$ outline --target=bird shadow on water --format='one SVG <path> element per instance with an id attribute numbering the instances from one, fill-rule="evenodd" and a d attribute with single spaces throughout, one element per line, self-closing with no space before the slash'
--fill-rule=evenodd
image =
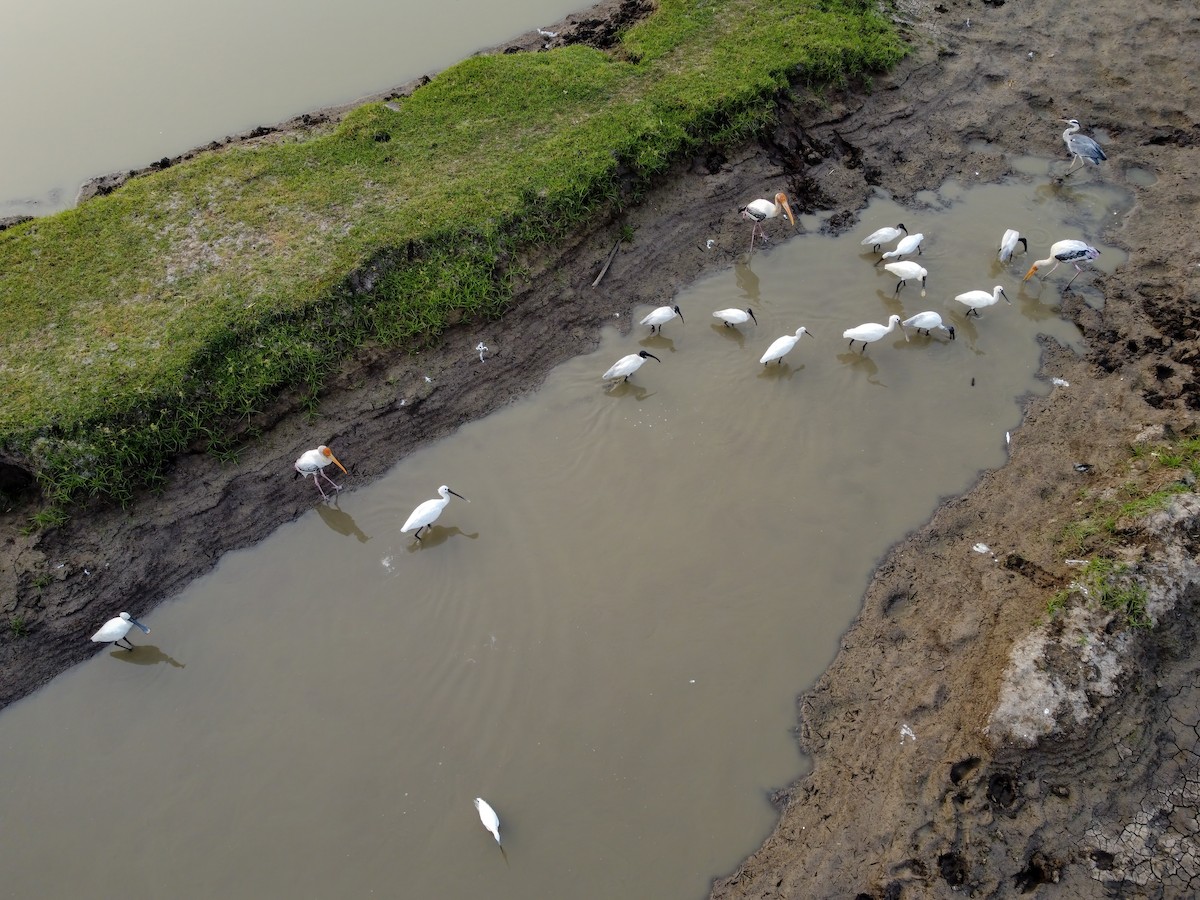
<path id="1" fill-rule="evenodd" d="M 350 515 L 339 508 L 335 501 L 334 505 L 324 504 L 317 507 L 318 514 L 324 523 L 332 530 L 344 536 L 353 536 L 361 543 L 367 543 L 371 537 L 365 534 Z"/>
<path id="2" fill-rule="evenodd" d="M 746 262 L 739 261 L 734 264 L 735 282 L 743 297 L 757 304 L 761 301 L 760 286 L 760 279 L 750 268 Z"/>
<path id="3" fill-rule="evenodd" d="M 785 361 L 780 363 L 770 363 L 760 366 L 761 371 L 759 371 L 756 377 L 760 379 L 783 380 L 790 380 L 805 368 L 804 363 L 794 367 Z"/>
<path id="4" fill-rule="evenodd" d="M 898 314 L 903 317 L 905 311 L 904 304 L 902 297 L 894 293 L 889 294 L 882 290 L 876 290 L 877 295 L 883 304 L 887 314 Z"/>
<path id="5" fill-rule="evenodd" d="M 839 361 L 855 369 L 865 372 L 867 382 L 874 385 L 885 387 L 888 386 L 878 378 L 879 369 L 877 363 L 870 357 L 861 352 L 848 349 L 837 356 Z"/>
<path id="6" fill-rule="evenodd" d="M 420 540 L 413 539 L 406 548 L 409 553 L 416 552 L 423 548 L 430 548 L 439 546 L 447 542 L 450 538 L 459 536 L 474 540 L 479 537 L 479 533 L 466 533 L 456 526 L 447 527 L 434 525 L 427 529 Z"/>
<path id="7" fill-rule="evenodd" d="M 649 349 L 663 350 L 671 352 L 677 352 L 676 349 L 674 339 L 662 336 L 656 333 L 645 337 L 638 343 L 642 346 Z"/>
<path id="8" fill-rule="evenodd" d="M 738 328 L 718 323 L 713 323 L 711 327 L 714 332 L 723 336 L 725 339 L 730 340 L 738 344 L 739 348 L 745 348 L 746 337 Z"/>
<path id="9" fill-rule="evenodd" d="M 133 651 L 116 649 L 110 654 L 111 658 L 136 665 L 147 666 L 165 663 L 175 668 L 185 668 L 185 664 L 179 662 L 156 646 L 155 645 L 136 645 Z"/>
<path id="10" fill-rule="evenodd" d="M 657 392 L 651 392 L 647 389 L 635 383 L 626 381 L 619 381 L 605 390 L 610 396 L 621 397 L 629 396 L 640 402 L 655 394 Z"/>

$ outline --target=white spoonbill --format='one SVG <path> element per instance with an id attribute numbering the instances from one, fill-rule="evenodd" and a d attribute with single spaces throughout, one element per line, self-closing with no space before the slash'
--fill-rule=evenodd
<path id="1" fill-rule="evenodd" d="M 919 255 L 921 252 L 920 245 L 924 237 L 923 233 L 917 233 L 908 235 L 899 242 L 894 250 L 883 253 L 880 260 L 875 264 L 878 265 L 884 260 L 891 259 L 898 259 L 904 256 L 909 255 L 915 250 Z"/>
<path id="2" fill-rule="evenodd" d="M 324 474 L 323 469 L 330 464 L 334 464 L 345 473 L 348 474 L 342 464 L 335 457 L 329 447 L 321 445 L 316 448 L 305 452 L 295 461 L 294 469 L 306 478 L 311 474 L 323 498 L 328 499 L 320 483 L 322 476 L 337 491 L 341 491 L 341 486 L 333 482 L 329 477 Z"/>
<path id="3" fill-rule="evenodd" d="M 1016 229 L 1007 229 L 1003 234 L 998 253 L 1000 261 L 1007 261 L 1011 259 L 1016 247 L 1019 242 L 1022 245 L 1024 253 L 1028 253 L 1028 246 L 1026 238 L 1022 237 Z"/>
<path id="4" fill-rule="evenodd" d="M 105 643 L 114 643 L 118 646 L 131 651 L 135 649 L 127 636 L 132 627 L 136 627 L 146 634 L 150 634 L 150 629 L 142 623 L 135 619 L 127 612 L 121 612 L 118 616 L 108 620 L 91 638 L 92 642 Z M 128 646 L 122 646 L 121 641 L 125 641 Z"/>
<path id="5" fill-rule="evenodd" d="M 449 502 L 449 495 L 453 495 L 470 503 L 468 499 L 450 489 L 447 485 L 443 485 L 438 488 L 439 499 L 430 499 L 417 506 L 407 520 L 401 530 L 403 534 L 415 529 L 415 538 L 420 541 L 420 531 L 424 528 L 431 527 L 432 523 L 436 521 Z"/>
<path id="6" fill-rule="evenodd" d="M 474 801 L 474 804 L 478 812 L 480 819 L 486 830 L 492 834 L 498 844 L 502 841 L 499 833 L 500 823 L 498 815 L 492 807 L 484 799 L 476 797 Z"/>
<path id="7" fill-rule="evenodd" d="M 906 341 L 910 340 L 899 315 L 892 314 L 889 319 L 887 324 L 866 323 L 856 327 L 848 329 L 843 332 L 843 338 L 849 339 L 851 349 L 854 342 L 859 341 L 863 343 L 862 353 L 864 354 L 868 343 L 874 342 L 879 340 L 899 327 L 904 335 Z"/>
<path id="8" fill-rule="evenodd" d="M 656 308 L 644 317 L 639 323 L 643 325 L 650 325 L 652 335 L 656 328 L 661 335 L 661 326 L 678 315 L 681 321 L 685 321 L 678 305 L 669 305 Z"/>
<path id="9" fill-rule="evenodd" d="M 919 278 L 922 286 L 921 297 L 926 296 L 926 289 L 927 269 L 914 262 L 908 261 L 887 263 L 884 268 L 900 279 L 896 286 L 894 296 L 898 296 L 899 292 L 905 285 L 907 280 Z"/>
<path id="10" fill-rule="evenodd" d="M 775 195 L 774 201 L 763 199 L 756 199 L 744 207 L 740 208 L 739 212 L 743 218 L 753 222 L 750 252 L 752 253 L 756 234 L 767 240 L 766 235 L 762 228 L 762 223 L 766 220 L 785 214 L 794 227 L 795 222 L 786 193 L 780 192 Z"/>
<path id="11" fill-rule="evenodd" d="M 750 308 L 743 310 L 736 308 L 729 308 L 720 310 L 714 312 L 713 316 L 722 320 L 725 325 L 730 327 L 753 320 L 756 326 L 758 324 L 753 312 Z"/>
<path id="12" fill-rule="evenodd" d="M 1075 163 L 1079 162 L 1082 167 L 1089 163 L 1097 166 L 1107 158 L 1102 149 L 1094 139 L 1077 133 L 1082 127 L 1077 119 L 1061 120 L 1071 127 L 1063 131 L 1062 136 L 1068 150 L 1073 156 L 1071 168 L 1061 177 L 1065 178 L 1075 170 Z"/>
<path id="13" fill-rule="evenodd" d="M 948 333 L 951 340 L 956 340 L 956 334 L 954 326 L 948 326 L 944 324 L 940 315 L 935 311 L 923 311 L 902 321 L 902 326 L 915 328 L 919 333 L 924 332 L 925 336 L 930 336 L 932 330 L 940 329 Z"/>
<path id="14" fill-rule="evenodd" d="M 1041 267 L 1053 262 L 1053 266 L 1046 274 L 1051 274 L 1061 263 L 1071 263 L 1076 268 L 1076 273 L 1066 287 L 1070 285 L 1081 271 L 1078 263 L 1092 261 L 1100 255 L 1100 251 L 1080 240 L 1068 239 L 1055 242 L 1050 249 L 1050 255 L 1046 258 L 1035 261 L 1024 277 L 1023 281 L 1028 281 L 1037 271 Z"/>
<path id="15" fill-rule="evenodd" d="M 996 285 L 991 292 L 983 290 L 970 291 L 956 296 L 954 300 L 968 306 L 967 317 L 973 312 L 979 318 L 979 309 L 994 305 L 1002 295 L 1007 303 L 1012 304 L 1002 286 Z"/>
<path id="16" fill-rule="evenodd" d="M 881 246 L 894 240 L 902 234 L 908 235 L 907 229 L 903 223 L 899 223 L 894 227 L 889 226 L 878 229 L 859 243 L 865 246 L 872 246 L 873 252 L 879 252 Z"/>
<path id="17" fill-rule="evenodd" d="M 777 360 L 782 364 L 783 357 L 791 351 L 799 340 L 804 334 L 813 335 L 806 327 L 800 326 L 793 335 L 785 335 L 778 338 L 771 344 L 759 361 L 765 365 L 772 361 Z"/>
<path id="18" fill-rule="evenodd" d="M 644 349 L 638 353 L 624 356 L 605 372 L 601 379 L 606 380 L 622 379 L 627 381 L 629 377 L 641 367 L 649 357 L 661 362 L 659 358 Z"/>

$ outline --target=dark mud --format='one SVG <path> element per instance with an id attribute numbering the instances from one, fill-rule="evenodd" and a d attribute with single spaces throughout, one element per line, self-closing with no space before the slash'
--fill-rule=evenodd
<path id="1" fill-rule="evenodd" d="M 502 321 L 453 329 L 438 349 L 411 357 L 368 349 L 330 382 L 315 418 L 306 417 L 297 393 L 257 418 L 236 462 L 223 464 L 200 452 L 180 458 L 163 493 L 140 497 L 130 510 L 87 509 L 58 530 L 21 536 L 29 505 L 4 512 L 0 566 L 3 614 L 27 622 L 27 634 L 0 634 L 0 704 L 12 702 L 95 650 L 86 637 L 118 607 L 141 614 L 213 566 L 223 552 L 252 543 L 313 506 L 315 491 L 292 479 L 291 463 L 305 448 L 329 443 L 350 469 L 347 488 L 367 483 L 413 449 L 536 388 L 551 366 L 596 346 L 600 325 L 640 303 L 661 303 L 701 275 L 729 265 L 746 249 L 746 229 L 735 210 L 749 200 L 784 188 L 806 210 L 824 212 L 832 229 L 849 227 L 876 185 L 902 200 L 952 177 L 966 184 L 1003 178 L 1016 155 L 1064 156 L 1059 119 L 1076 116 L 1103 138 L 1109 162 L 1072 178 L 1104 179 L 1128 189 L 1136 203 L 1103 237 L 1131 254 L 1115 275 L 1083 275 L 1104 294 L 1101 310 L 1063 292 L 1061 310 L 1085 331 L 1084 357 L 1048 345 L 1044 370 L 1071 383 L 1029 404 L 1006 466 L 988 474 L 886 555 L 832 666 L 800 703 L 800 745 L 813 757 L 813 773 L 775 796 L 782 813 L 778 829 L 736 872 L 716 880 L 713 897 L 1005 897 L 1028 893 L 1069 897 L 1184 897 L 1196 894 L 1200 703 L 1193 569 L 1200 526 L 1191 507 L 1125 535 L 1136 560 L 1159 564 L 1163 581 L 1157 628 L 1130 634 L 1099 620 L 1045 626 L 1047 597 L 1074 577 L 1054 538 L 1075 513 L 1082 479 L 1094 492 L 1114 488 L 1124 479 L 1132 442 L 1192 429 L 1200 399 L 1196 219 L 1200 191 L 1194 65 L 1200 29 L 1190 4 L 1151 0 L 1142 4 L 944 0 L 894 5 L 916 51 L 891 74 L 820 98 L 783 98 L 777 128 L 735 154 L 704 153 L 684 163 L 639 207 L 528 262 L 532 273 Z M 1053 712 L 1031 727 L 1017 701 L 1022 692 L 1053 698 Z M 597 289 L 591 286 L 625 225 L 634 229 Z M 626 1 L 576 18 L 598 20 L 639 6 Z M 511 45 L 534 53 L 547 42 L 535 33 Z M 1052 298 L 1066 280 L 1051 277 L 1042 294 Z M 1051 696 L 1032 690 L 1048 680 L 1063 687 Z M 493 350 L 484 364 L 473 349 L 481 339 Z"/>

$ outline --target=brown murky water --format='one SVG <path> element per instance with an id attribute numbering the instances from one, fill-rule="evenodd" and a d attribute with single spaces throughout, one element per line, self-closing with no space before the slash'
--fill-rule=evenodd
<path id="1" fill-rule="evenodd" d="M 581 0 L 511 0 L 501 3 L 461 0 L 426 4 L 415 0 L 346 0 L 338 3 L 286 0 L 211 0 L 203 4 L 178 4 L 139 0 L 58 0 L 52 3 L 7 3 L 0 33 L 0 59 L 8 88 L 0 93 L 0 215 L 44 215 L 73 205 L 79 186 L 91 177 L 139 167 L 223 137 L 329 105 L 341 104 L 442 68 L 482 48 L 555 21 L 587 5 Z"/>
<path id="2" fill-rule="evenodd" d="M 861 228 L 838 239 L 809 234 L 784 243 L 675 297 L 688 321 L 667 323 L 662 337 L 606 329 L 597 352 L 560 366 L 538 393 L 407 459 L 384 478 L 286 526 L 253 550 L 227 556 L 216 571 L 145 618 L 153 630 L 135 652 L 106 651 L 0 715 L 2 854 L 0 882 L 9 896 L 333 897 L 697 897 L 762 839 L 775 820 L 766 795 L 797 775 L 794 694 L 823 670 L 856 609 L 873 565 L 886 547 L 927 517 L 940 497 L 966 489 L 980 469 L 1003 464 L 1006 430 L 1020 441 L 1018 395 L 1059 388 L 1036 378 L 1039 332 L 1071 344 L 1077 334 L 1055 314 L 1063 272 L 1020 286 L 1027 264 L 1059 237 L 1093 237 L 1125 201 L 1099 183 L 1049 189 L 1044 178 L 966 189 L 951 184 L 913 210 L 879 198 L 863 214 Z M 876 227 L 900 221 L 926 234 L 927 298 L 912 284 L 893 301 L 894 281 L 857 242 Z M 959 329 L 957 342 L 893 333 L 863 354 L 846 350 L 845 327 L 933 308 Z M 398 531 L 406 515 L 444 482 L 459 492 L 422 546 Z M 1011 297 L 968 323 L 950 298 L 958 292 L 1000 283 Z M 606 392 L 598 377 L 616 358 L 644 347 L 657 355 L 627 384 Z M 768 343 L 803 324 L 812 330 L 779 368 L 757 363 Z M 479 824 L 471 799 L 482 795 L 500 812 L 507 859 Z M 1006 226 L 1028 234 L 1032 253 L 1000 266 L 994 251 Z M 715 323 L 712 310 L 750 304 L 760 322 L 735 332 Z M 1102 245 L 1101 269 L 1123 261 L 1118 251 Z M 314 490 L 280 472 L 280 490 Z M 1085 273 L 1075 286 L 1102 302 Z M 353 462 L 353 445 L 334 449 Z"/>

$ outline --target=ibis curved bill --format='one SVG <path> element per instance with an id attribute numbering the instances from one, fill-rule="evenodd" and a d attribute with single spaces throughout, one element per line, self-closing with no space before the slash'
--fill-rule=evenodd
<path id="1" fill-rule="evenodd" d="M 899 315 L 892 314 L 886 325 L 874 323 L 867 323 L 843 331 L 843 338 L 849 339 L 851 350 L 855 340 L 863 343 L 862 351 L 864 355 L 868 343 L 874 342 L 879 340 L 899 327 L 907 342 L 909 339 Z"/>
<path id="2" fill-rule="evenodd" d="M 683 321 L 685 321 L 678 305 L 667 305 L 655 309 L 645 316 L 640 322 L 641 325 L 650 325 L 652 335 L 656 329 L 661 334 L 662 325 L 677 316 Z"/>
<path id="3" fill-rule="evenodd" d="M 991 306 L 998 302 L 1001 296 L 1007 303 L 1011 304 L 1011 300 L 1007 296 L 1002 286 L 996 285 L 991 292 L 980 290 L 971 291 L 958 295 L 954 299 L 968 307 L 967 317 L 973 312 L 979 318 L 979 309 Z"/>
<path id="4" fill-rule="evenodd" d="M 449 494 L 469 502 L 466 498 L 451 489 L 446 485 L 442 485 L 437 489 L 441 499 L 430 499 L 417 506 L 407 520 L 401 530 L 403 534 L 415 529 L 415 538 L 420 541 L 420 531 L 425 528 L 430 527 L 438 518 L 449 502 Z"/>
<path id="5" fill-rule="evenodd" d="M 498 815 L 492 807 L 484 799 L 476 797 L 474 803 L 477 810 L 481 821 L 486 830 L 492 834 L 498 844 L 502 842 L 499 831 L 500 825 L 500 821 Z"/>
<path id="6" fill-rule="evenodd" d="M 763 199 L 757 199 L 738 210 L 743 218 L 753 222 L 750 252 L 753 253 L 755 235 L 761 236 L 763 240 L 768 240 L 762 228 L 762 222 L 785 214 L 791 224 L 795 227 L 795 220 L 785 193 L 780 192 L 775 195 L 774 201 Z"/>
<path id="7" fill-rule="evenodd" d="M 760 362 L 765 365 L 772 361 L 777 361 L 781 364 L 784 357 L 793 349 L 800 338 L 806 334 L 813 336 L 811 332 L 805 327 L 801 326 L 796 331 L 794 335 L 785 335 L 776 339 L 762 356 Z"/>
<path id="8" fill-rule="evenodd" d="M 894 250 L 883 253 L 880 260 L 875 263 L 878 265 L 885 260 L 891 259 L 896 260 L 904 256 L 909 255 L 915 250 L 920 255 L 922 251 L 920 245 L 924 237 L 923 233 L 917 233 L 908 235 L 899 242 Z"/>
<path id="9" fill-rule="evenodd" d="M 908 235 L 906 227 L 903 223 L 899 223 L 894 227 L 889 226 L 881 228 L 877 230 L 860 242 L 863 246 L 872 246 L 873 252 L 879 252 L 881 246 L 894 240 L 902 234 Z"/>
<path id="10" fill-rule="evenodd" d="M 1071 263 L 1076 270 L 1076 274 L 1065 287 L 1069 287 L 1081 271 L 1079 264 L 1093 261 L 1100 255 L 1100 251 L 1083 241 L 1074 239 L 1068 239 L 1055 242 L 1050 249 L 1050 255 L 1046 258 L 1035 261 L 1024 277 L 1023 281 L 1028 281 L 1037 271 L 1041 267 L 1053 262 L 1053 267 L 1045 274 L 1050 275 L 1061 263 Z"/>
<path id="11" fill-rule="evenodd" d="M 647 359 L 654 359 L 661 362 L 660 358 L 645 350 L 638 353 L 626 355 L 620 359 L 604 373 L 601 380 L 626 380 L 644 364 Z"/>
<path id="12" fill-rule="evenodd" d="M 713 317 L 721 319 L 726 326 L 731 327 L 752 320 L 757 325 L 757 320 L 753 313 L 752 309 L 748 308 L 744 310 L 736 308 L 729 308 L 716 311 L 713 313 Z"/>
<path id="13" fill-rule="evenodd" d="M 1090 137 L 1078 133 L 1081 127 L 1078 119 L 1063 119 L 1062 121 L 1070 126 L 1062 134 L 1062 138 L 1073 157 L 1071 167 L 1063 178 L 1071 174 L 1075 169 L 1076 161 L 1082 167 L 1091 164 L 1097 166 L 1107 158 L 1098 143 Z"/>
<path id="14" fill-rule="evenodd" d="M 901 324 L 905 327 L 913 328 L 929 337 L 933 330 L 941 330 L 946 332 L 952 341 L 956 339 L 956 332 L 953 325 L 948 326 L 944 324 L 940 314 L 935 311 L 923 311 L 903 320 Z"/>
<path id="15" fill-rule="evenodd" d="M 1018 242 L 1023 246 L 1023 252 L 1028 253 L 1028 244 L 1026 238 L 1022 237 L 1016 229 L 1007 229 L 1003 234 L 998 252 L 1000 261 L 1009 261 L 1012 257 Z"/>
<path id="16" fill-rule="evenodd" d="M 150 634 L 150 629 L 142 623 L 135 619 L 127 612 L 122 611 L 118 616 L 108 620 L 91 638 L 92 642 L 105 643 L 114 643 L 118 646 L 131 651 L 135 649 L 127 636 L 132 627 L 136 627 L 146 634 Z M 127 646 L 123 646 L 120 641 L 124 641 Z"/>
<path id="17" fill-rule="evenodd" d="M 314 476 L 314 481 L 323 498 L 328 499 L 320 483 L 322 477 L 330 484 L 335 491 L 341 491 L 341 486 L 333 482 L 322 470 L 327 466 L 334 463 L 344 473 L 348 474 L 342 464 L 335 457 L 329 447 L 321 445 L 316 448 L 305 452 L 296 461 L 293 468 L 306 478 L 310 475 Z"/>
<path id="18" fill-rule="evenodd" d="M 899 278 L 893 296 L 897 296 L 908 280 L 920 279 L 922 287 L 921 296 L 926 296 L 926 282 L 928 271 L 917 263 L 909 261 L 887 263 L 884 268 Z"/>

